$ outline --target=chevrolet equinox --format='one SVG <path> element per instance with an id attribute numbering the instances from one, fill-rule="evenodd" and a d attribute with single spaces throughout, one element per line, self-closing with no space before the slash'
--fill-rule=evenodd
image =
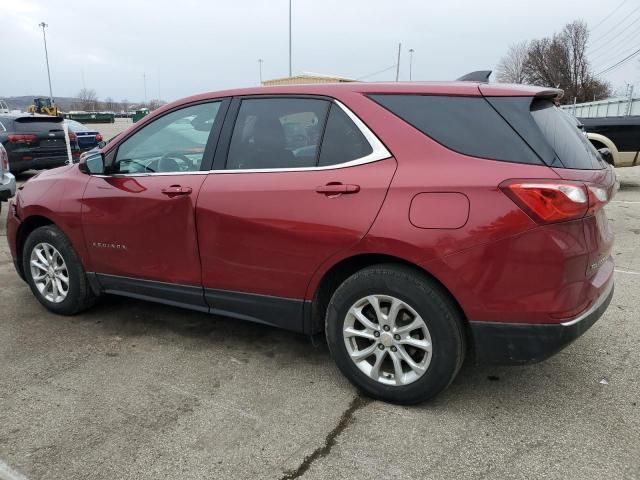
<path id="1" fill-rule="evenodd" d="M 466 356 L 479 363 L 524 364 L 545 360 L 586 331 L 605 312 L 613 293 L 612 233 L 603 208 L 616 192 L 615 174 L 581 132 L 554 106 L 560 90 L 473 82 L 391 84 L 357 83 L 263 87 L 197 95 L 163 106 L 96 151 L 85 154 L 80 163 L 42 172 L 25 183 L 10 206 L 7 235 L 17 271 L 46 309 L 69 316 L 90 307 L 99 294 L 117 294 L 265 324 L 311 335 L 323 332 L 338 367 L 356 387 L 375 398 L 409 405 L 433 397 L 451 384 Z"/>

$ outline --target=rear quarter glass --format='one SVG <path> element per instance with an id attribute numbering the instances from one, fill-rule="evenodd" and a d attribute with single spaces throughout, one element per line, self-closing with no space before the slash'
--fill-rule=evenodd
<path id="1" fill-rule="evenodd" d="M 393 113 L 429 137 L 448 148 L 459 153 L 473 157 L 527 164 L 543 165 L 542 161 L 528 145 L 483 97 L 446 96 L 397 94 L 373 94 L 368 97 Z"/>

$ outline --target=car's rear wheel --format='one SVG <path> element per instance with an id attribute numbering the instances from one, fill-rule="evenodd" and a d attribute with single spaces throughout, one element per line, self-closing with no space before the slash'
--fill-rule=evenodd
<path id="1" fill-rule="evenodd" d="M 88 308 L 93 304 L 95 297 L 88 284 L 85 272 L 78 257 L 66 236 L 56 226 L 48 225 L 36 229 L 30 233 L 25 242 L 23 250 L 23 271 L 34 296 L 48 309 L 58 314 L 72 315 Z"/>
<path id="2" fill-rule="evenodd" d="M 396 403 L 411 404 L 426 400 L 438 394 L 450 384 L 461 367 L 464 358 L 465 342 L 461 315 L 456 306 L 437 283 L 414 269 L 399 265 L 388 264 L 366 268 L 349 277 L 335 292 L 327 309 L 326 332 L 330 350 L 339 368 L 354 385 L 372 397 Z"/>

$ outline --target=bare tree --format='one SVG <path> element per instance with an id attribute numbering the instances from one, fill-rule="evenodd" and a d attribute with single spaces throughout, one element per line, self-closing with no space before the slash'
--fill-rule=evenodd
<path id="1" fill-rule="evenodd" d="M 609 84 L 598 79 L 593 76 L 586 54 L 586 47 L 589 35 L 586 24 L 580 20 L 566 25 L 560 33 L 547 38 L 532 40 L 529 45 L 527 57 L 523 68 L 526 82 L 536 85 L 557 87 L 563 89 L 565 93 L 562 101 L 569 102 L 575 99 L 580 102 L 609 97 L 611 90 Z"/>
<path id="2" fill-rule="evenodd" d="M 126 99 L 122 99 L 120 103 L 121 103 L 121 108 L 123 111 L 128 113 L 129 107 L 129 101 Z"/>
<path id="3" fill-rule="evenodd" d="M 529 46 L 527 41 L 523 41 L 509 46 L 507 53 L 500 61 L 497 67 L 496 77 L 499 82 L 521 84 L 526 82 L 525 65 L 528 55 Z"/>
<path id="4" fill-rule="evenodd" d="M 86 111 L 95 111 L 97 107 L 98 99 L 95 89 L 82 88 L 77 96 L 79 100 L 80 108 Z"/>
<path id="5" fill-rule="evenodd" d="M 159 99 L 151 99 L 146 105 L 147 108 L 152 111 L 166 104 L 167 102 L 163 100 Z"/>
<path id="6" fill-rule="evenodd" d="M 116 107 L 116 105 L 112 97 L 106 97 L 104 100 L 103 105 L 104 103 L 104 108 L 108 111 L 113 111 Z"/>

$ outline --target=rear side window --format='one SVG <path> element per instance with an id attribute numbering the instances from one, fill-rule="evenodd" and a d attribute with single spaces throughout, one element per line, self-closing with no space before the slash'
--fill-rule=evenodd
<path id="1" fill-rule="evenodd" d="M 483 97 L 466 97 L 387 94 L 383 95 L 370 95 L 372 99 L 428 136 L 444 146 L 461 154 L 488 159 L 529 164 L 542 164 L 541 160 L 510 126 L 491 106 Z"/>
<path id="2" fill-rule="evenodd" d="M 329 101 L 317 99 L 289 98 L 256 98 L 242 100 L 232 135 L 227 161 L 226 169 L 257 169 L 314 167 L 317 162 L 320 142 L 329 107 Z"/>
<path id="3" fill-rule="evenodd" d="M 362 158 L 372 153 L 373 149 L 359 129 L 343 110 L 338 105 L 334 104 L 331 107 L 324 134 L 319 161 L 319 166 L 328 166 L 343 163 Z"/>

